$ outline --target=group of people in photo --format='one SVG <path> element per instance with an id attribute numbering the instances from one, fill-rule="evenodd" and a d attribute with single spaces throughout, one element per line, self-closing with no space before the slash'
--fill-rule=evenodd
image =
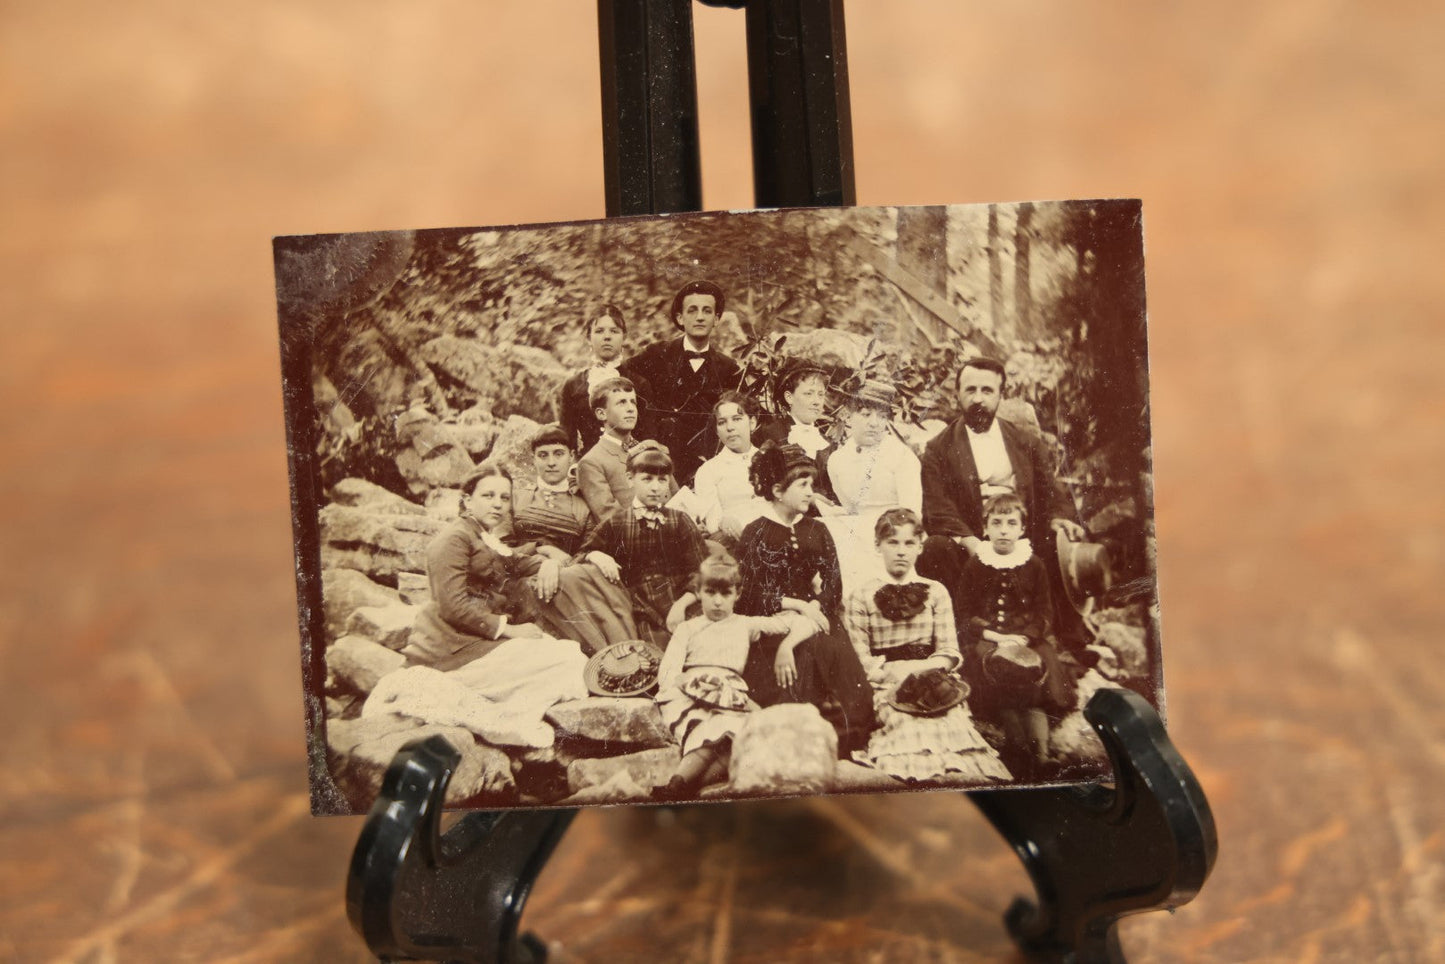
<path id="1" fill-rule="evenodd" d="M 917 453 L 894 430 L 898 392 L 882 379 L 867 379 L 837 400 L 827 370 L 798 361 L 773 380 L 774 413 L 739 391 L 741 366 L 712 343 L 727 301 L 719 285 L 697 280 L 677 291 L 669 310 L 677 335 L 628 356 L 626 317 L 610 304 L 585 319 L 591 362 L 564 382 L 557 398 L 558 419 L 530 440 L 535 480 L 514 479 L 500 463 L 482 464 L 468 482 L 461 514 L 428 548 L 427 565 L 432 598 L 404 652 L 410 662 L 453 673 L 507 713 L 538 718 L 553 703 L 599 691 L 589 664 L 621 651 L 655 674 L 654 700 L 682 753 L 675 775 L 650 791 L 659 800 L 693 799 L 704 787 L 727 780 L 732 740 L 752 711 L 781 703 L 811 703 L 837 733 L 838 756 L 905 781 L 979 783 L 1045 778 L 1050 724 L 1072 709 L 1077 665 L 1065 656 L 1054 545 L 1084 536 L 1038 432 L 998 417 L 1007 375 L 997 359 L 969 358 L 952 378 L 963 414 Z M 841 432 L 824 430 L 829 411 Z"/>

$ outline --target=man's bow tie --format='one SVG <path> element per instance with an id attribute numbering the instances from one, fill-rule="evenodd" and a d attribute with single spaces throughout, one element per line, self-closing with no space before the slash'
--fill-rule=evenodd
<path id="1" fill-rule="evenodd" d="M 685 354 L 689 361 L 696 359 L 705 360 L 708 355 L 708 351 L 696 351 L 689 349 L 684 349 Z"/>

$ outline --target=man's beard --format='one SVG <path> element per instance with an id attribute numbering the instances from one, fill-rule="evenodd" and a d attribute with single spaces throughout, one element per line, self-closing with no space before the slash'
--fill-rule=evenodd
<path id="1" fill-rule="evenodd" d="M 994 419 L 995 411 L 979 403 L 974 403 L 965 409 L 963 415 L 964 422 L 969 429 L 977 433 L 981 433 L 989 429 Z"/>

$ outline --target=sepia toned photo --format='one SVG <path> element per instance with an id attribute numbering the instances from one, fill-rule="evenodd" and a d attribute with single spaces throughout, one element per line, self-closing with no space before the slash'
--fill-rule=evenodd
<path id="1" fill-rule="evenodd" d="M 1124 686 L 1162 708 L 1153 521 L 1141 204 L 1128 199 L 934 207 L 844 208 L 697 214 L 535 226 L 281 237 L 274 244 L 291 475 L 313 810 L 323 813 L 365 812 L 394 753 L 413 740 L 440 735 L 461 754 L 446 800 L 467 809 L 684 802 L 788 795 L 1069 783 L 1108 775 L 1104 750 L 1081 711 L 1096 690 Z"/>

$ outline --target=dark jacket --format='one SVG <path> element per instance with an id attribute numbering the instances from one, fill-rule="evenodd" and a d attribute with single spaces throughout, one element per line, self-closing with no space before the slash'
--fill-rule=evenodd
<path id="1" fill-rule="evenodd" d="M 575 454 L 579 456 L 590 450 L 601 436 L 603 429 L 590 403 L 588 388 L 588 369 L 582 369 L 564 381 L 559 392 L 557 408 L 559 425 L 568 438 Z M 650 384 L 624 363 L 618 366 L 620 375 L 632 381 L 637 391 L 639 413 L 638 422 L 633 431 L 633 437 L 640 439 L 654 438 L 649 400 L 652 394 Z"/>
<path id="2" fill-rule="evenodd" d="M 740 365 L 715 348 L 710 348 L 700 369 L 694 373 L 683 346 L 683 339 L 679 337 L 651 345 L 625 363 L 627 368 L 649 384 L 648 415 L 653 437 L 667 446 L 673 458 L 676 478 L 680 485 L 689 485 L 699 465 L 717 451 L 717 440 L 712 424 L 712 409 L 721 393 L 737 388 L 741 375 Z"/>
<path id="3" fill-rule="evenodd" d="M 979 480 L 964 422 L 960 418 L 927 444 L 922 458 L 923 524 L 930 536 L 983 536 L 982 499 Z M 1004 445 L 1015 475 L 1015 490 L 1026 506 L 1028 534 L 1034 547 L 1044 546 L 1049 534 L 1051 520 L 1057 518 L 1075 519 L 1076 513 L 1071 500 L 1057 481 L 1045 443 L 1035 433 L 1004 420 L 999 420 Z"/>

